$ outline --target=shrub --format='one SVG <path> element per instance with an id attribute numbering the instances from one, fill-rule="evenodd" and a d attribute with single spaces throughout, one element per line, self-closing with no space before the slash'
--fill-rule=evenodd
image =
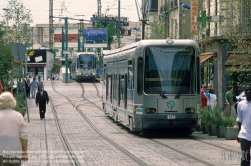
<path id="1" fill-rule="evenodd" d="M 18 93 L 20 94 L 16 94 L 15 99 L 16 97 L 16 105 L 13 109 L 19 112 L 24 116 L 26 111 L 26 102 L 24 96 L 24 94 L 22 93 Z"/>

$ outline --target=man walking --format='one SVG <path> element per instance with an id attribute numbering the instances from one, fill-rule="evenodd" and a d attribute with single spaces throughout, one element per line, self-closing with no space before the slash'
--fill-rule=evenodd
<path id="1" fill-rule="evenodd" d="M 43 86 L 41 84 L 38 88 L 38 93 L 37 91 L 35 102 L 36 100 L 36 105 L 39 106 L 40 120 L 41 118 L 41 120 L 45 118 L 46 106 L 46 102 L 48 105 L 49 99 L 47 91 L 43 90 Z"/>
<path id="2" fill-rule="evenodd" d="M 40 75 L 38 78 L 37 87 L 39 87 L 41 85 L 43 88 L 43 82 L 41 80 Z"/>
<path id="3" fill-rule="evenodd" d="M 238 103 L 237 110 L 237 117 L 236 121 L 238 122 L 239 128 L 239 132 L 238 136 L 237 141 L 240 142 L 241 148 L 242 153 L 241 166 L 250 166 L 250 155 L 251 137 L 251 118 L 250 120 L 251 114 L 251 83 L 245 86 L 245 91 L 246 99 Z"/>
<path id="4" fill-rule="evenodd" d="M 33 80 L 30 84 L 31 90 L 32 98 L 34 98 L 36 94 L 37 83 L 35 78 L 33 78 Z"/>

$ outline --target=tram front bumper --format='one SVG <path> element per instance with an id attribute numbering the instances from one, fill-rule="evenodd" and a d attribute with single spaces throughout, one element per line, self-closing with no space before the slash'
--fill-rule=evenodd
<path id="1" fill-rule="evenodd" d="M 196 128 L 198 119 L 198 115 L 196 114 L 172 114 L 176 116 L 169 116 L 166 114 L 158 115 L 160 114 L 155 115 L 151 114 L 153 115 L 144 115 L 140 117 L 140 116 L 135 120 L 139 122 L 134 124 L 138 125 L 142 125 L 140 126 L 142 127 L 138 126 L 135 128 L 150 129 L 189 129 Z"/>

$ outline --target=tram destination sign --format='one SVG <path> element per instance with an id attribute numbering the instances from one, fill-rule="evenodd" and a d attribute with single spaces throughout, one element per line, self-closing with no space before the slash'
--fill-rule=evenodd
<path id="1" fill-rule="evenodd" d="M 191 47 L 181 47 L 177 46 L 179 47 L 167 47 L 169 48 L 165 47 L 150 47 L 149 51 L 152 53 L 178 53 L 176 52 L 189 53 L 189 54 L 193 53 L 193 50 L 195 50 Z"/>

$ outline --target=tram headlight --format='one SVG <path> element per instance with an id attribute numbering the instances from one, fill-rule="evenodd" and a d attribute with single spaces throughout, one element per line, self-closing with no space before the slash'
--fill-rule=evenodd
<path id="1" fill-rule="evenodd" d="M 136 106 L 134 106 L 133 111 L 134 114 L 136 114 Z"/>
<path id="2" fill-rule="evenodd" d="M 157 112 L 155 108 L 146 108 L 145 111 L 147 114 L 155 114 Z"/>
<path id="3" fill-rule="evenodd" d="M 195 113 L 195 108 L 186 108 L 185 111 L 185 113 L 190 114 L 191 113 Z"/>
<path id="4" fill-rule="evenodd" d="M 82 72 L 78 72 L 77 75 L 82 75 Z"/>
<path id="5" fill-rule="evenodd" d="M 91 75 L 96 75 L 96 73 L 92 72 Z"/>

